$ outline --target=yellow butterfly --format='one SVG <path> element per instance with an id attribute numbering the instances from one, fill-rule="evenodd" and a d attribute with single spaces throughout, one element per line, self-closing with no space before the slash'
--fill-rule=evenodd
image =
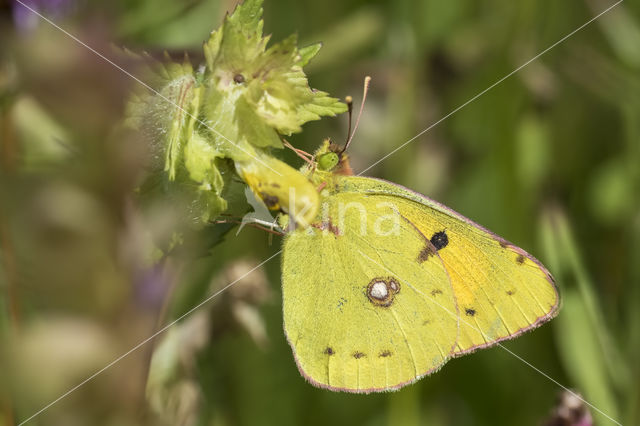
<path id="1" fill-rule="evenodd" d="M 283 247 L 282 278 L 284 329 L 300 372 L 314 385 L 331 390 L 364 393 L 397 389 L 439 369 L 447 360 L 519 335 L 550 320 L 559 308 L 559 295 L 552 277 L 542 264 L 526 252 L 443 205 L 399 185 L 378 179 L 350 175 L 347 157 L 341 149 L 326 141 L 314 155 L 315 162 L 301 170 L 320 191 L 318 214 L 308 227 L 300 226 L 286 235 Z"/>
<path id="2" fill-rule="evenodd" d="M 279 176 L 248 168 L 240 172 L 256 195 L 269 202 L 268 206 L 281 210 L 281 227 L 288 229 L 283 243 L 282 278 L 284 330 L 301 374 L 316 386 L 336 391 L 364 393 L 397 389 L 435 371 L 451 358 L 513 338 L 550 320 L 558 311 L 560 300 L 553 278 L 541 263 L 524 251 L 442 204 L 394 183 L 378 179 L 353 175 L 345 151 L 356 129 L 342 149 L 326 140 L 312 157 L 286 144 L 309 162 L 300 170 L 306 179 L 287 179 L 293 174 L 285 167 Z M 364 105 L 369 79 L 365 79 Z"/>

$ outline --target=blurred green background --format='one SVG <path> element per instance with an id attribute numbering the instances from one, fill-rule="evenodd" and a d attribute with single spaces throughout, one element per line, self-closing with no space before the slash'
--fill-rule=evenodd
<path id="1" fill-rule="evenodd" d="M 0 426 L 19 423 L 207 297 L 279 250 L 280 239 L 255 229 L 232 230 L 221 243 L 205 251 L 228 228 L 223 225 L 185 235 L 181 249 L 155 266 L 150 260 L 155 241 L 170 241 L 185 209 L 159 196 L 140 206 L 134 193 L 149 163 L 149 152 L 136 135 L 122 130 L 125 104 L 136 82 L 18 4 L 4 0 L 0 9 Z M 640 191 L 640 3 L 626 1 L 366 173 L 391 180 L 435 198 L 533 253 L 552 270 L 563 296 L 563 309 L 554 321 L 504 346 L 623 424 L 640 424 Z M 440 372 L 398 392 L 365 396 L 333 393 L 312 387 L 300 377 L 282 331 L 278 257 L 274 259 L 29 422 L 35 425 L 300 425 L 354 424 L 373 425 L 541 425 L 551 414 L 562 388 L 498 346 L 449 362 Z M 365 74 L 374 78 L 360 128 L 350 151 L 354 170 L 361 171 L 614 3 L 600 0 L 444 1 L 265 0 L 265 30 L 277 41 L 296 31 L 303 46 L 321 40 L 325 47 L 307 69 L 311 85 L 341 98 L 351 93 L 358 101 Z M 202 62 L 201 44 L 236 2 L 209 0 L 146 0 L 124 1 L 32 0 L 27 3 L 132 73 L 136 68 L 119 57 L 116 46 L 179 58 L 187 51 L 195 65 Z M 340 142 L 346 136 L 346 116 L 310 123 L 289 141 L 310 152 L 327 135 Z M 607 418 L 592 410 L 596 424 L 613 424 Z M 296 166 L 301 162 L 288 151 L 281 156 Z"/>

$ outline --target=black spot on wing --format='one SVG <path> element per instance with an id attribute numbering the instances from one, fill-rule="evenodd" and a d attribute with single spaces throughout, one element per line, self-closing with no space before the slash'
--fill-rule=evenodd
<path id="1" fill-rule="evenodd" d="M 436 252 L 444 248 L 448 245 L 449 241 L 448 237 L 445 230 L 434 233 L 430 239 L 427 243 L 425 248 L 422 249 L 418 256 L 417 262 L 421 263 L 427 261 L 430 257 L 436 254 Z"/>
<path id="2" fill-rule="evenodd" d="M 449 241 L 448 237 L 445 231 L 444 230 L 439 232 L 434 233 L 432 237 L 430 239 L 431 244 L 437 249 L 435 250 L 440 250 L 444 248 L 448 245 Z"/>
<path id="3" fill-rule="evenodd" d="M 378 355 L 383 358 L 392 356 L 392 352 L 389 350 L 384 350 Z"/>
<path id="4" fill-rule="evenodd" d="M 521 265 L 525 262 L 525 256 L 521 254 L 519 254 L 516 258 L 516 262 Z"/>
<path id="5" fill-rule="evenodd" d="M 469 316 L 475 316 L 476 312 L 475 310 L 471 308 L 467 308 L 465 311 L 466 315 Z"/>
<path id="6" fill-rule="evenodd" d="M 353 353 L 353 358 L 358 359 L 362 358 L 366 356 L 364 353 L 357 351 Z"/>
<path id="7" fill-rule="evenodd" d="M 335 354 L 334 350 L 330 347 L 328 347 L 324 350 L 324 354 L 328 355 L 330 356 Z"/>
<path id="8" fill-rule="evenodd" d="M 261 192 L 260 195 L 264 203 L 268 208 L 273 209 L 277 208 L 277 207 L 279 203 L 279 199 L 276 195 L 271 195 L 265 192 Z"/>

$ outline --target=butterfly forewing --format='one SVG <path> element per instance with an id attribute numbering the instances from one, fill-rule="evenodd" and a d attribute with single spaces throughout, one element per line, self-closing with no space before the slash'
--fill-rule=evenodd
<path id="1" fill-rule="evenodd" d="M 459 214 L 423 196 L 391 183 L 371 178 L 348 177 L 344 179 L 340 191 L 366 192 L 373 199 L 386 201 L 396 205 L 399 212 L 433 242 L 451 280 L 460 317 L 460 333 L 456 347 L 456 354 L 462 354 L 480 347 L 486 347 L 540 325 L 555 316 L 559 303 L 559 296 L 550 274 L 537 260 L 523 250 L 509 243 Z"/>

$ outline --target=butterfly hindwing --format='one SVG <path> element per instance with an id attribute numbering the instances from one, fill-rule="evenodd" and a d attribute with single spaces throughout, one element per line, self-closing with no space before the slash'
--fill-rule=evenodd
<path id="1" fill-rule="evenodd" d="M 338 191 L 325 198 L 325 218 L 306 229 L 296 230 L 288 235 L 284 243 L 283 268 L 283 305 L 285 330 L 301 372 L 316 385 L 337 390 L 368 392 L 397 388 L 437 369 L 454 354 L 459 330 L 457 305 L 447 270 L 430 242 L 413 223 L 403 219 L 391 205 L 383 200 L 377 200 L 364 193 L 342 193 Z M 418 254 L 430 247 L 433 253 L 427 262 L 419 261 Z M 391 232 L 397 224 L 399 232 Z"/>

